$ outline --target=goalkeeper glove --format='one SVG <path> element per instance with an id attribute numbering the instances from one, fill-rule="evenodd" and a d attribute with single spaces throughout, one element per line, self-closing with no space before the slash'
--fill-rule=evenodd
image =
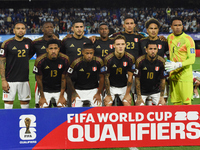
<path id="1" fill-rule="evenodd" d="M 166 63 L 165 61 L 165 70 L 168 72 L 175 70 L 178 68 L 182 67 L 182 63 L 180 62 L 167 61 Z"/>

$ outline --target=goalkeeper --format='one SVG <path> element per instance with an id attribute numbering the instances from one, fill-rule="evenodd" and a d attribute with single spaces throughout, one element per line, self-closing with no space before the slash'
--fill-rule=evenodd
<path id="1" fill-rule="evenodd" d="M 192 64 L 194 64 L 195 60 L 195 45 L 193 39 L 188 35 L 183 32 L 183 23 L 180 17 L 173 17 L 171 21 L 171 27 L 173 31 L 173 33 L 169 35 L 167 39 L 168 39 L 169 48 L 170 60 L 165 63 L 165 67 L 166 71 L 170 72 L 169 80 L 170 84 L 170 88 L 171 102 L 175 105 L 191 105 L 191 99 L 193 99 L 193 81 Z"/>

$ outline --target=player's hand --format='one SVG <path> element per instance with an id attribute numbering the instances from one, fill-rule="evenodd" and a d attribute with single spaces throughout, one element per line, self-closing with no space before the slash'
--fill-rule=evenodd
<path id="1" fill-rule="evenodd" d="M 43 97 L 41 97 L 39 101 L 39 104 L 40 108 L 46 108 L 42 105 L 46 104 L 48 107 L 48 104 L 45 98 Z"/>
<path id="2" fill-rule="evenodd" d="M 78 92 L 74 92 L 73 94 L 72 92 L 71 101 L 72 103 L 76 103 L 76 99 L 77 97 L 80 98 L 80 96 L 76 93 Z"/>
<path id="3" fill-rule="evenodd" d="M 101 99 L 101 95 L 96 93 L 93 98 L 95 104 L 96 102 L 98 106 L 101 106 L 102 102 Z"/>
<path id="4" fill-rule="evenodd" d="M 122 100 L 123 103 L 126 102 L 131 106 L 132 100 L 132 98 L 130 94 L 126 94 Z"/>
<path id="5" fill-rule="evenodd" d="M 144 102 L 142 98 L 141 97 L 141 96 L 137 98 L 136 103 L 135 101 L 136 106 L 139 106 L 144 105 Z"/>
<path id="6" fill-rule="evenodd" d="M 65 96 L 60 96 L 58 102 L 57 103 L 57 107 L 66 107 L 67 102 L 65 98 L 63 97 Z"/>
<path id="7" fill-rule="evenodd" d="M 96 36 L 92 36 L 88 38 L 92 41 L 93 44 L 96 40 Z"/>
<path id="8" fill-rule="evenodd" d="M 59 40 L 59 38 L 54 34 L 53 33 L 52 38 L 55 39 Z"/>
<path id="9" fill-rule="evenodd" d="M 2 83 L 2 89 L 7 93 L 9 93 L 9 89 L 10 89 L 8 82 L 5 80 L 3 80 Z"/>
<path id="10" fill-rule="evenodd" d="M 68 38 L 72 38 L 74 36 L 72 34 L 68 34 L 64 37 Z"/>
<path id="11" fill-rule="evenodd" d="M 182 67 L 182 63 L 180 62 L 167 61 L 166 63 L 165 61 L 165 70 L 168 72 L 178 69 L 178 68 Z"/>
<path id="12" fill-rule="evenodd" d="M 160 99 L 158 103 L 158 105 L 165 105 L 166 103 L 164 99 L 164 97 L 160 97 Z"/>
<path id="13" fill-rule="evenodd" d="M 167 42 L 167 39 L 162 35 L 159 36 L 159 37 L 161 41 L 163 41 Z"/>
<path id="14" fill-rule="evenodd" d="M 104 98 L 104 102 L 105 106 L 112 106 L 113 100 L 111 96 L 109 95 L 108 95 Z"/>

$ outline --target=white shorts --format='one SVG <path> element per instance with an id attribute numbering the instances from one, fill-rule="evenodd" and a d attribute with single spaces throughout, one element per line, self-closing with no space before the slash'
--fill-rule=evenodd
<path id="1" fill-rule="evenodd" d="M 18 100 L 23 101 L 31 100 L 31 98 L 30 85 L 28 81 L 24 82 L 8 82 L 10 89 L 9 88 L 9 93 L 5 93 L 7 92 L 3 91 L 3 100 L 6 101 L 14 101 L 15 99 L 16 92 L 18 92 Z"/>
<path id="2" fill-rule="evenodd" d="M 157 105 L 160 99 L 160 93 L 161 92 L 149 95 L 141 95 L 142 99 L 144 102 L 145 103 L 146 103 L 146 99 L 149 98 L 151 98 L 153 103 L 153 104 Z"/>
<path id="3" fill-rule="evenodd" d="M 126 92 L 127 86 L 123 87 L 118 88 L 120 87 L 115 87 L 111 86 L 110 88 L 110 92 L 111 94 L 112 100 L 114 100 L 116 95 L 119 95 L 120 101 L 121 99 L 121 102 L 124 97 Z M 105 98 L 107 95 L 106 93 Z"/>
<path id="4" fill-rule="evenodd" d="M 46 100 L 46 101 L 48 104 L 48 106 L 45 102 L 43 105 L 43 107 L 48 107 L 50 104 L 51 99 L 55 99 L 56 105 L 58 101 L 60 96 L 60 92 L 48 93 L 50 92 L 44 92 L 44 96 Z M 64 97 L 67 101 L 67 95 L 65 91 L 64 93 Z M 61 106 L 63 105 L 59 103 L 57 106 Z"/>
<path id="5" fill-rule="evenodd" d="M 93 98 L 96 93 L 97 93 L 98 89 L 96 87 L 95 89 L 85 90 L 80 90 L 76 89 L 76 91 L 80 97 L 81 98 L 76 98 L 76 102 L 74 102 L 72 103 L 72 107 L 83 107 L 84 101 L 86 100 L 90 101 L 90 106 L 93 107 L 102 106 L 102 103 L 101 105 L 97 105 L 97 103 L 94 103 L 94 102 Z"/>

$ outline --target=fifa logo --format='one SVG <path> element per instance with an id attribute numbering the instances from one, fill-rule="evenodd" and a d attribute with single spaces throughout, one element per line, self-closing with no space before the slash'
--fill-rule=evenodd
<path id="1" fill-rule="evenodd" d="M 22 115 L 18 118 L 20 119 L 19 123 L 19 127 L 21 128 L 19 132 L 19 137 L 20 135 L 21 140 L 34 140 L 36 137 L 36 132 L 35 134 L 36 130 L 35 128 L 36 126 L 36 119 L 35 115 Z"/>

